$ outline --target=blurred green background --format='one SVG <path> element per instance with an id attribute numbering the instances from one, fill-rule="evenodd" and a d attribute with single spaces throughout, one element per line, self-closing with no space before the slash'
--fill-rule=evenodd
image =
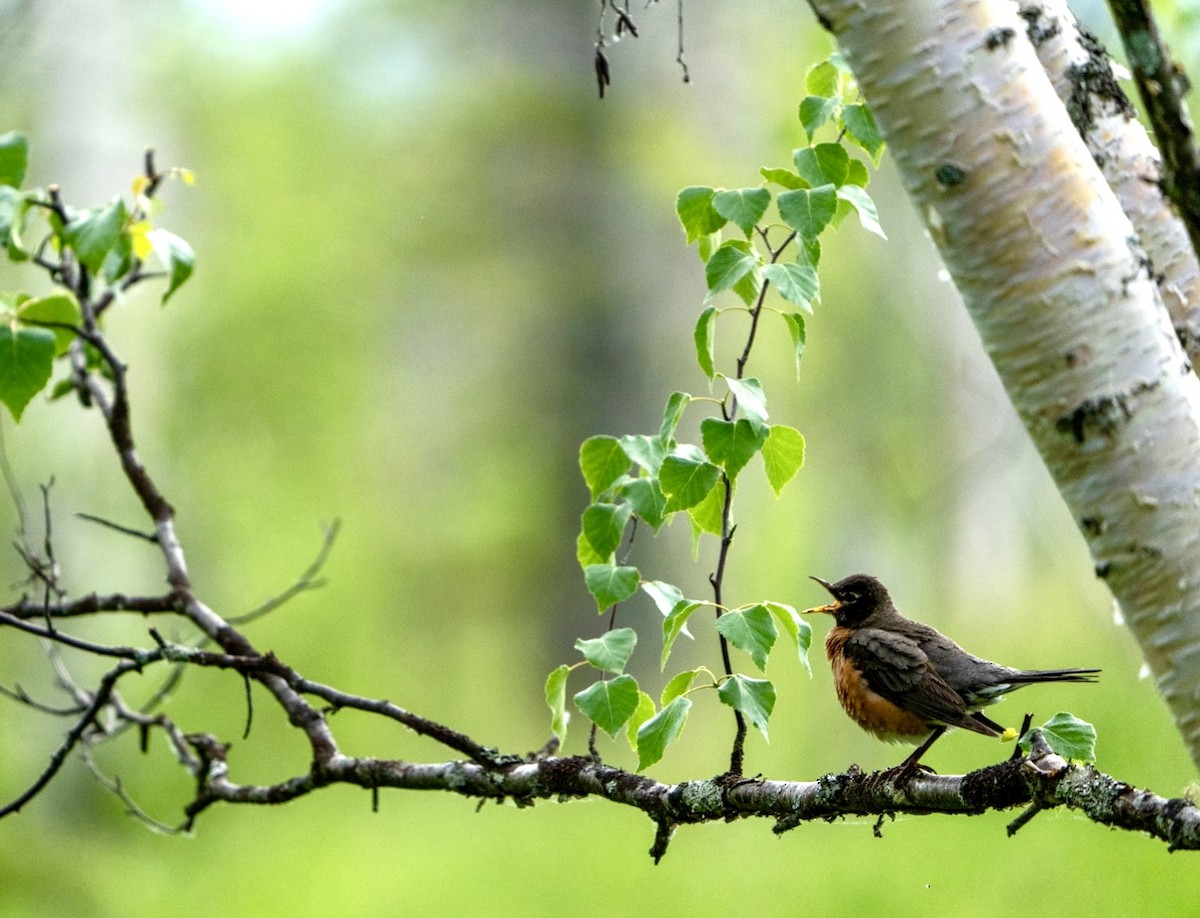
<path id="1" fill-rule="evenodd" d="M 705 285 L 673 215 L 674 194 L 686 184 L 754 185 L 759 165 L 785 164 L 802 137 L 794 115 L 805 69 L 830 50 L 802 2 L 688 3 L 686 86 L 675 64 L 674 4 L 634 8 L 643 36 L 609 48 L 615 84 L 600 103 L 591 67 L 597 3 L 325 0 L 0 0 L 0 130 L 24 129 L 32 143 L 31 184 L 60 183 L 68 202 L 92 206 L 127 188 L 146 145 L 198 174 L 196 187 L 168 186 L 163 223 L 195 245 L 198 273 L 164 311 L 145 290 L 112 315 L 111 336 L 131 370 L 138 447 L 174 505 L 199 593 L 222 614 L 240 614 L 287 587 L 319 548 L 321 521 L 343 521 L 326 586 L 252 626 L 250 637 L 315 679 L 401 704 L 511 752 L 545 743 L 544 675 L 602 627 L 574 562 L 574 537 L 586 498 L 575 463 L 579 441 L 593 433 L 653 432 L 671 390 L 705 391 L 690 344 Z M 212 915 L 871 914 L 1019 914 L 1065 903 L 1095 914 L 1195 915 L 1200 879 L 1195 857 L 1055 811 L 1007 839 L 1009 815 L 898 819 L 874 839 L 870 820 L 808 825 L 777 839 L 762 820 L 681 829 L 660 867 L 646 857 L 654 827 L 640 814 L 600 802 L 483 807 L 448 794 L 384 793 L 376 815 L 365 792 L 335 787 L 281 808 L 212 808 L 189 839 L 150 834 L 74 760 L 50 790 L 0 826 L 0 916 Z M 1024 667 L 1103 666 L 1099 686 L 1030 688 L 999 710 L 1007 723 L 1068 709 L 1098 726 L 1101 769 L 1172 796 L 1196 775 L 1086 553 L 886 164 L 873 189 L 890 242 L 845 224 L 825 245 L 824 289 L 797 384 L 782 323 L 765 326 L 749 369 L 764 379 L 773 417 L 808 437 L 808 464 L 778 502 L 754 468 L 744 475 L 726 595 L 734 603 L 772 597 L 804 608 L 825 599 L 808 574 L 834 579 L 859 569 L 881 576 L 904 611 L 943 628 L 976 653 Z M 158 591 L 163 571 L 154 550 L 74 517 L 80 511 L 141 525 L 94 416 L 36 401 L 18 429 L 3 419 L 5 446 L 28 504 L 52 475 L 56 549 L 72 590 Z M 746 769 L 784 780 L 894 764 L 905 752 L 862 735 L 837 708 L 821 648 L 826 621 L 814 633 L 813 678 L 781 652 L 768 671 L 780 690 L 769 743 L 750 735 Z M 273 781 L 304 769 L 306 750 L 260 696 L 251 738 L 242 742 L 242 684 L 224 673 L 189 674 L 169 709 L 182 726 L 232 739 L 234 780 Z M 175 823 L 190 788 L 160 741 L 143 757 L 130 737 L 98 756 L 154 816 Z M 8 800 L 35 778 L 63 727 L 7 701 L 0 708 L 0 796 Z M 666 782 L 712 775 L 726 767 L 732 720 L 713 698 L 700 698 L 682 739 L 650 773 Z M 692 562 L 684 525 L 638 545 L 642 573 L 702 595 L 715 544 Z M 343 712 L 333 721 L 347 753 L 443 761 L 446 751 L 392 726 Z M 10 636 L 0 648 L 0 680 L 56 701 L 39 646 Z M 975 735 L 951 735 L 928 758 L 943 773 L 979 767 L 1009 753 Z M 644 635 L 634 672 L 657 695 L 657 613 L 642 601 L 621 612 Z M 698 641 L 677 651 L 679 663 L 719 665 L 711 628 L 697 621 Z M 80 624 L 80 633 L 145 642 L 145 620 Z M 38 288 L 38 277 L 3 264 L 0 290 Z M 632 766 L 627 746 L 603 741 L 605 757 Z M 14 552 L 0 560 L 6 584 L 23 576 Z M 726 365 L 742 329 L 723 318 Z M 0 531 L 13 538 L 17 514 L 4 503 Z M 567 751 L 584 749 L 578 720 Z"/>

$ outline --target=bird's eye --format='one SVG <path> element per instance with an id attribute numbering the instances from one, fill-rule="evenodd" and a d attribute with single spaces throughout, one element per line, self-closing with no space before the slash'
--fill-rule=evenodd
<path id="1" fill-rule="evenodd" d="M 857 602 L 860 598 L 860 594 L 856 592 L 852 591 L 845 594 L 845 602 L 849 603 L 853 603 Z"/>

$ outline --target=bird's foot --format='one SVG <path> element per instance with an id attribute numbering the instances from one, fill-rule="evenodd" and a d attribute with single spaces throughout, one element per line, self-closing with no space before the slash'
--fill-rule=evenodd
<path id="1" fill-rule="evenodd" d="M 915 777 L 920 774 L 931 774 L 936 775 L 936 771 L 931 767 L 916 761 L 907 760 L 898 765 L 878 772 L 879 779 L 890 782 L 899 789 L 904 789 L 911 781 Z"/>

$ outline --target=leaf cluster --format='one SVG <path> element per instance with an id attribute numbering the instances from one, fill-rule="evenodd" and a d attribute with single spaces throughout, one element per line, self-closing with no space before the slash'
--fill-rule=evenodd
<path id="1" fill-rule="evenodd" d="M 789 604 L 765 600 L 729 607 L 720 598 L 723 562 L 733 536 L 733 500 L 742 471 L 759 455 L 769 486 L 777 497 L 803 466 L 806 440 L 794 426 L 770 422 L 762 379 L 744 373 L 760 318 L 765 311 L 780 315 L 799 370 L 807 341 L 806 319 L 819 299 L 820 235 L 853 213 L 868 231 L 884 236 L 876 209 L 865 189 L 870 177 L 866 165 L 847 151 L 847 139 L 877 161 L 883 145 L 864 105 L 842 101 L 854 90 L 847 68 L 836 58 L 812 68 L 799 120 L 809 143 L 794 151 L 790 168 L 762 168 L 759 186 L 733 189 L 691 185 L 678 193 L 676 210 L 688 244 L 695 244 L 702 260 L 707 294 L 693 332 L 696 360 L 710 387 L 709 394 L 671 393 L 656 433 L 590 436 L 581 446 L 578 462 L 591 500 L 583 512 L 575 549 L 588 590 L 602 614 L 644 592 L 662 614 L 660 666 L 665 672 L 672 648 L 695 612 L 706 606 L 715 610 L 715 631 L 725 659 L 728 645 L 745 654 L 761 675 L 781 632 L 787 636 L 807 670 L 811 630 Z M 777 693 L 770 680 L 726 670 L 718 675 L 704 667 L 671 675 L 656 703 L 625 670 L 638 641 L 635 631 L 611 625 L 602 637 L 576 642 L 583 659 L 554 669 L 545 685 L 554 733 L 564 738 L 568 722 L 566 683 L 572 669 L 591 666 L 602 676 L 572 698 L 579 711 L 612 737 L 623 728 L 642 768 L 656 762 L 684 727 L 696 691 L 709 689 L 766 736 Z M 713 599 L 688 598 L 673 584 L 647 578 L 626 560 L 639 524 L 656 533 L 679 514 L 687 515 L 695 552 L 704 534 L 719 538 L 722 563 L 711 579 Z M 750 313 L 751 330 L 734 368 L 718 369 L 716 347 L 719 317 L 728 310 Z M 700 443 L 681 442 L 676 436 L 684 412 L 692 406 L 708 406 L 714 412 L 699 421 Z M 835 134 L 832 140 L 815 142 L 818 130 Z"/>
<path id="2" fill-rule="evenodd" d="M 96 328 L 109 304 L 135 284 L 150 277 L 163 277 L 166 283 L 161 299 L 164 305 L 193 273 L 195 255 L 186 241 L 153 223 L 163 207 L 155 192 L 164 178 L 177 178 L 191 185 L 192 173 L 179 169 L 157 174 L 148 153 L 146 172 L 133 178 L 128 202 L 122 195 L 101 206 L 82 210 L 63 203 L 56 186 L 22 189 L 28 165 L 28 145 L 24 134 L 13 131 L 0 135 L 0 247 L 12 263 L 30 263 L 46 271 L 55 286 L 52 293 L 37 298 L 22 292 L 0 292 L 0 398 L 18 422 L 31 399 L 49 386 L 55 361 L 78 347 L 78 360 L 89 369 L 102 369 L 103 363 L 88 340 L 90 330 Z M 52 397 L 62 396 L 75 388 L 69 376 L 52 389 Z M 160 266 L 156 272 L 146 268 L 152 260 Z"/>

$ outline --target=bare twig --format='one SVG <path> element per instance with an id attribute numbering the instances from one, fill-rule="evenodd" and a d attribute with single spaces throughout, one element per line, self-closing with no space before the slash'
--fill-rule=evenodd
<path id="1" fill-rule="evenodd" d="M 113 688 L 120 677 L 137 670 L 137 666 L 125 662 L 106 673 L 101 679 L 90 705 L 79 718 L 57 749 L 52 753 L 48 765 L 33 783 L 10 803 L 0 806 L 0 818 L 17 812 L 47 786 L 61 768 L 66 758 L 79 742 L 84 733 L 91 725 L 107 701 Z"/>
<path id="2" fill-rule="evenodd" d="M 1109 0 L 1109 6 L 1154 133 L 1163 156 L 1165 193 L 1174 201 L 1186 226 L 1194 249 L 1200 252 L 1200 152 L 1197 148 L 1193 127 L 1183 99 L 1190 86 L 1182 69 L 1172 58 L 1158 30 L 1157 24 L 1146 0 Z"/>
<path id="3" fill-rule="evenodd" d="M 157 545 L 157 538 L 153 533 L 149 533 L 119 524 L 91 514 L 81 512 L 76 514 L 78 518 L 93 522 L 110 529 Z"/>
<path id="4" fill-rule="evenodd" d="M 301 593 L 323 587 L 326 582 L 318 576 L 326 564 L 340 529 L 340 520 L 336 520 L 323 528 L 323 540 L 317 555 L 296 581 L 280 594 L 269 599 L 249 612 L 242 615 L 228 618 L 229 624 L 237 626 L 245 625 L 274 611 Z"/>

